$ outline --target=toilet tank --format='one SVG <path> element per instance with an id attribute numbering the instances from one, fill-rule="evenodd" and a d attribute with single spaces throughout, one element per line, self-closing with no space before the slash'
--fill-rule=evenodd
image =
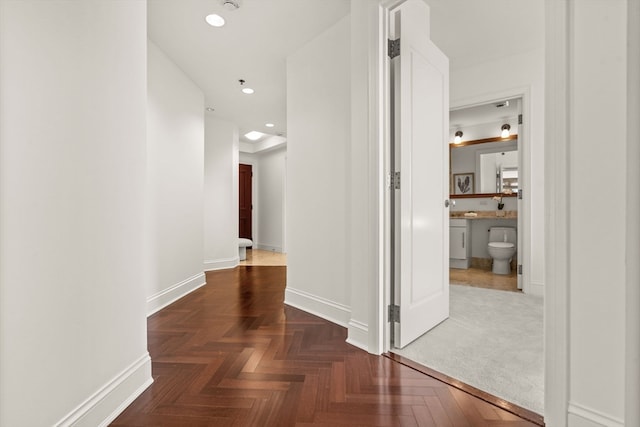
<path id="1" fill-rule="evenodd" d="M 489 242 L 507 242 L 515 244 L 517 243 L 516 230 L 514 227 L 491 227 L 489 230 Z"/>

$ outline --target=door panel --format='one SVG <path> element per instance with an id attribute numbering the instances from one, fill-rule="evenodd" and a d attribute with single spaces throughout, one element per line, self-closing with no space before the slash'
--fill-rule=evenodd
<path id="1" fill-rule="evenodd" d="M 401 188 L 397 198 L 399 205 L 399 227 L 396 231 L 400 238 L 396 242 L 396 254 L 399 277 L 395 292 L 400 306 L 400 321 L 394 339 L 395 347 L 403 347 L 447 318 L 449 314 L 449 280 L 448 273 L 449 251 L 449 214 L 443 203 L 449 196 L 448 179 L 448 113 L 449 109 L 448 58 L 428 39 L 429 15 L 427 6 L 421 0 L 408 0 L 399 7 L 395 18 L 400 28 L 400 57 L 394 60 L 396 68 L 393 74 L 398 76 L 395 111 L 397 136 L 395 147 L 401 174 Z"/>
<path id="2" fill-rule="evenodd" d="M 242 238 L 252 239 L 252 165 L 240 164 L 239 167 L 239 237 Z"/>

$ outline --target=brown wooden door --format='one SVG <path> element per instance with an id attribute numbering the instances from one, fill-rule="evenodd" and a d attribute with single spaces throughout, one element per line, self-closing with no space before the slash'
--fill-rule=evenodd
<path id="1" fill-rule="evenodd" d="M 242 238 L 252 239 L 252 165 L 240 164 L 239 167 L 239 237 Z"/>

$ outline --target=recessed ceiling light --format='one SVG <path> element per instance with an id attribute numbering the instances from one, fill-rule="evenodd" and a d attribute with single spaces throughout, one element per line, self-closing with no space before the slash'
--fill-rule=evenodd
<path id="1" fill-rule="evenodd" d="M 222 27 L 225 23 L 225 22 L 224 18 L 219 15 L 215 14 L 209 14 L 211 15 L 207 15 L 205 19 L 208 24 L 215 27 Z"/>
<path id="2" fill-rule="evenodd" d="M 252 141 L 255 141 L 261 138 L 261 137 L 265 135 L 266 134 L 256 131 L 253 131 L 246 133 L 244 136 L 248 139 Z"/>
<path id="3" fill-rule="evenodd" d="M 266 127 L 273 128 L 275 125 L 272 123 L 266 123 L 265 125 Z"/>
<path id="4" fill-rule="evenodd" d="M 242 89 L 242 92 L 246 94 L 253 94 L 254 92 L 254 90 L 252 88 L 246 87 Z"/>

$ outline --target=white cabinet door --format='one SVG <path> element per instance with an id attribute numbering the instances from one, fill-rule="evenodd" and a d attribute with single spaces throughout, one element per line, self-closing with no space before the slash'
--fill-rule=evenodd
<path id="1" fill-rule="evenodd" d="M 450 229 L 450 258 L 463 260 L 467 258 L 467 241 L 468 237 L 466 231 L 466 227 L 456 227 L 452 226 Z"/>

